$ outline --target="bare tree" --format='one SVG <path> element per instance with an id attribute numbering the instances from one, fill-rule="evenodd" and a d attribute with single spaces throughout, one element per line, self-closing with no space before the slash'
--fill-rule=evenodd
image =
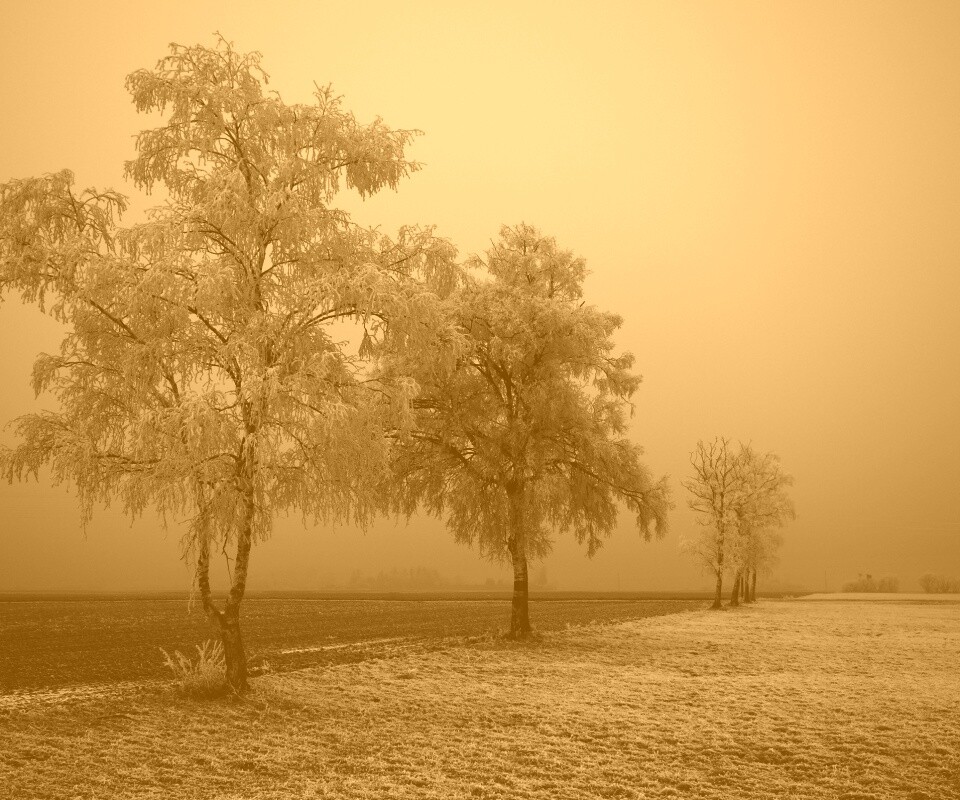
<path id="1" fill-rule="evenodd" d="M 713 609 L 722 609 L 723 578 L 727 565 L 731 537 L 735 526 L 734 513 L 740 482 L 736 456 L 728 439 L 718 436 L 710 444 L 699 440 L 689 459 L 694 473 L 681 483 L 691 496 L 688 500 L 688 506 L 698 514 L 697 522 L 701 527 L 698 536 L 686 542 L 687 549 L 714 573 L 716 579 Z"/>

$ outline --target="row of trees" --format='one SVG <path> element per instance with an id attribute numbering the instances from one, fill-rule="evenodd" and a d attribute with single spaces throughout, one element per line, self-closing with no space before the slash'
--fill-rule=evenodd
<path id="1" fill-rule="evenodd" d="M 714 609 L 722 608 L 723 577 L 729 573 L 734 581 L 729 604 L 736 606 L 742 601 L 753 602 L 756 598 L 757 574 L 773 566 L 781 540 L 778 529 L 796 514 L 786 490 L 793 484 L 792 477 L 784 473 L 778 457 L 772 453 L 759 453 L 750 445 L 734 445 L 726 438 L 718 437 L 709 442 L 699 441 L 690 458 L 693 474 L 681 483 L 689 493 L 688 505 L 696 513 L 700 531 L 684 544 L 689 552 L 715 575 Z"/>
<path id="2" fill-rule="evenodd" d="M 847 592 L 868 592 L 891 593 L 899 592 L 899 579 L 895 577 L 883 577 L 878 580 L 869 574 L 860 574 L 856 580 L 844 584 L 842 591 Z M 960 579 L 940 574 L 925 573 L 919 579 L 919 583 L 924 593 L 960 593 Z"/>
<path id="3" fill-rule="evenodd" d="M 311 521 L 366 524 L 380 512 L 424 510 L 444 517 L 456 537 L 514 565 L 513 636 L 529 634 L 527 561 L 548 551 L 553 530 L 572 532 L 592 554 L 616 525 L 618 503 L 626 503 L 644 537 L 664 533 L 669 503 L 666 480 L 654 478 L 639 460 L 641 449 L 625 437 L 630 397 L 639 384 L 629 354 L 616 354 L 611 337 L 622 321 L 583 303 L 585 264 L 531 227 L 506 228 L 486 255 L 459 262 L 454 247 L 428 229 L 402 228 L 394 238 L 359 226 L 332 204 L 342 188 L 367 196 L 397 184 L 420 166 L 404 157 L 415 131 L 391 130 L 380 119 L 362 126 L 329 89 L 318 89 L 311 104 L 287 104 L 268 91 L 258 53 L 241 54 L 222 38 L 214 48 L 174 46 L 154 69 L 133 72 L 126 84 L 139 111 L 164 115 L 163 125 L 140 133 L 125 173 L 139 190 L 164 186 L 168 199 L 140 225 L 119 225 L 128 200 L 114 191 L 76 190 L 70 171 L 0 185 L 0 289 L 37 304 L 67 328 L 59 354 L 38 357 L 33 386 L 56 396 L 60 410 L 29 415 L 16 424 L 21 443 L 0 455 L 8 479 L 21 479 L 48 466 L 55 480 L 75 484 L 86 520 L 95 505 L 118 499 L 132 516 L 151 508 L 188 521 L 183 552 L 194 564 L 202 605 L 221 633 L 229 684 L 239 693 L 248 685 L 239 617 L 254 544 L 270 535 L 275 515 L 295 510 Z M 210 555 L 221 552 L 230 558 L 230 588 L 219 601 L 211 588 Z M 357 347 L 343 342 L 345 325 L 356 331 Z"/>
<path id="4" fill-rule="evenodd" d="M 855 580 L 843 585 L 843 592 L 869 592 L 892 593 L 899 592 L 899 579 L 895 577 L 884 577 L 877 580 L 871 574 L 861 575 Z M 940 574 L 926 573 L 919 578 L 919 583 L 924 593 L 960 593 L 960 579 L 954 578 Z"/>

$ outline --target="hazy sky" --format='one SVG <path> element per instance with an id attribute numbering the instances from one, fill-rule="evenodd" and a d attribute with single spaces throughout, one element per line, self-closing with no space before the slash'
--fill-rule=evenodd
<path id="1" fill-rule="evenodd" d="M 133 134 L 152 123 L 136 113 L 123 86 L 125 75 L 164 56 L 169 42 L 213 44 L 216 29 L 243 50 L 260 50 L 273 87 L 288 101 L 308 101 L 314 83 L 330 83 L 360 119 L 425 131 L 410 154 L 426 165 L 396 192 L 345 205 L 362 221 L 393 230 L 402 223 L 433 223 L 466 254 L 484 249 L 503 223 L 531 222 L 588 260 L 587 300 L 624 316 L 619 345 L 635 354 L 644 382 L 635 398 L 634 434 L 654 471 L 671 475 L 676 506 L 666 540 L 641 543 L 625 513 L 621 529 L 591 562 L 572 542 L 560 542 L 545 564 L 549 579 L 563 587 L 656 589 L 707 586 L 710 579 L 678 552 L 679 537 L 694 526 L 680 483 L 696 440 L 723 434 L 778 453 L 794 479 L 798 519 L 787 528 L 777 579 L 814 588 L 836 587 L 860 573 L 895 574 L 907 588 L 926 570 L 960 574 L 960 4 L 954 2 L 703 2 L 488 3 L 466 11 L 451 3 L 293 3 L 7 2 L 0 31 L 0 182 L 70 167 L 81 185 L 112 186 L 134 196 L 132 222 L 151 203 L 122 181 L 122 162 L 133 155 Z M 179 560 L 179 532 L 145 518 L 132 526 L 112 510 L 97 514 L 84 541 L 73 496 L 42 483 L 0 487 L 0 590 L 67 588 L 188 588 L 191 576 Z M 437 522 L 380 525 L 370 532 L 309 530 L 290 518 L 252 556 L 250 588 L 319 588 L 363 571 L 424 566 L 464 579 L 508 576 L 451 541 Z M 58 347 L 58 327 L 14 298 L 0 306 L 0 421 L 37 409 L 28 381 L 34 355 Z"/>

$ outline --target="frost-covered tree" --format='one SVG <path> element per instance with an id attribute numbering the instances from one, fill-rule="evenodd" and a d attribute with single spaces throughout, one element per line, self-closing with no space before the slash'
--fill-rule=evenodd
<path id="1" fill-rule="evenodd" d="M 615 353 L 612 338 L 621 318 L 585 305 L 581 296 L 586 264 L 528 225 L 501 228 L 500 238 L 483 257 L 471 260 L 478 274 L 449 297 L 448 310 L 460 334 L 460 354 L 454 362 L 397 360 L 389 368 L 415 377 L 422 391 L 416 400 L 416 426 L 405 439 L 396 463 L 401 508 L 410 515 L 419 508 L 444 518 L 458 541 L 477 544 L 483 556 L 512 563 L 515 578 L 510 633 L 520 639 L 530 634 L 528 607 L 528 562 L 549 552 L 554 531 L 571 532 L 592 556 L 616 525 L 619 501 L 635 514 L 637 527 L 645 537 L 664 533 L 669 505 L 666 479 L 655 480 L 640 460 L 641 448 L 626 437 L 629 399 L 641 380 L 630 372 L 633 356 Z"/>
<path id="2" fill-rule="evenodd" d="M 749 603 L 756 601 L 756 587 L 759 574 L 769 572 L 776 564 L 778 560 L 778 552 L 783 540 L 781 534 L 776 528 L 766 527 L 754 531 L 745 544 L 744 551 L 744 562 L 742 588 L 744 601 Z"/>
<path id="3" fill-rule="evenodd" d="M 694 473 L 681 483 L 689 493 L 688 504 L 696 513 L 700 531 L 686 546 L 716 577 L 713 609 L 722 608 L 723 574 L 729 570 L 734 578 L 730 605 L 739 605 L 741 594 L 752 600 L 754 596 L 757 569 L 767 568 L 772 561 L 779 537 L 774 531 L 795 514 L 785 489 L 792 484 L 792 478 L 782 472 L 779 459 L 774 453 L 759 454 L 750 446 L 740 445 L 737 450 L 725 437 L 717 437 L 710 443 L 699 441 L 690 458 Z"/>
<path id="4" fill-rule="evenodd" d="M 332 204 L 341 188 L 366 196 L 396 184 L 418 166 L 403 156 L 413 131 L 392 130 L 379 120 L 361 125 L 328 88 L 318 88 L 310 104 L 287 104 L 267 89 L 258 53 L 243 54 L 221 38 L 215 47 L 173 45 L 156 67 L 131 73 L 126 84 L 139 111 L 163 114 L 161 126 L 141 132 L 125 174 L 143 191 L 162 184 L 170 198 L 141 225 L 118 227 L 126 199 L 113 191 L 77 190 L 69 171 L 0 186 L 0 286 L 51 313 L 68 331 L 59 354 L 39 357 L 34 372 L 34 388 L 54 394 L 61 410 L 19 419 L 20 445 L 2 454 L 4 471 L 13 480 L 50 466 L 54 480 L 74 483 L 86 515 L 95 503 L 117 500 L 134 516 L 149 507 L 190 518 L 184 553 L 195 559 L 197 583 L 203 606 L 219 629 L 225 649 L 228 683 L 238 692 L 246 689 L 247 673 L 239 621 L 252 545 L 269 535 L 275 514 L 294 510 L 309 519 L 366 522 L 379 501 L 377 485 L 385 476 L 389 461 L 383 430 L 404 428 L 414 386 L 408 379 L 373 378 L 365 364 L 393 349 L 413 353 L 437 345 L 438 299 L 425 284 L 444 290 L 454 274 L 452 248 L 426 231 L 404 228 L 395 240 L 356 226 Z M 230 591 L 219 601 L 211 590 L 210 558 L 221 551 L 229 559 Z M 344 345 L 346 322 L 358 329 L 359 348 Z"/>
<path id="5" fill-rule="evenodd" d="M 736 456 L 728 439 L 719 436 L 709 443 L 699 442 L 689 458 L 694 474 L 680 483 L 691 494 L 687 504 L 697 513 L 698 533 L 685 543 L 685 548 L 714 573 L 716 579 L 713 609 L 722 608 L 723 575 L 726 569 L 734 518 L 733 510 L 738 484 Z"/>
<path id="6" fill-rule="evenodd" d="M 732 541 L 731 567 L 734 575 L 734 589 L 731 600 L 731 605 L 738 605 L 741 594 L 748 603 L 754 601 L 758 570 L 769 568 L 774 563 L 781 538 L 778 531 L 787 520 L 795 517 L 794 506 L 786 491 L 793 483 L 793 478 L 783 472 L 779 457 L 772 453 L 759 453 L 748 445 L 742 446 L 737 456 L 737 472 L 740 484 L 738 495 L 733 505 L 735 531 Z"/>

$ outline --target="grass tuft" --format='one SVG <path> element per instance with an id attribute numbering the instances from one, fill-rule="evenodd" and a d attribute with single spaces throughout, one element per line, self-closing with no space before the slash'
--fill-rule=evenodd
<path id="1" fill-rule="evenodd" d="M 208 640 L 201 645 L 197 645 L 198 654 L 196 660 L 192 660 L 179 651 L 174 651 L 173 657 L 162 648 L 165 666 L 171 671 L 178 689 L 185 696 L 197 698 L 210 698 L 223 696 L 226 692 L 225 664 L 222 643 Z"/>

